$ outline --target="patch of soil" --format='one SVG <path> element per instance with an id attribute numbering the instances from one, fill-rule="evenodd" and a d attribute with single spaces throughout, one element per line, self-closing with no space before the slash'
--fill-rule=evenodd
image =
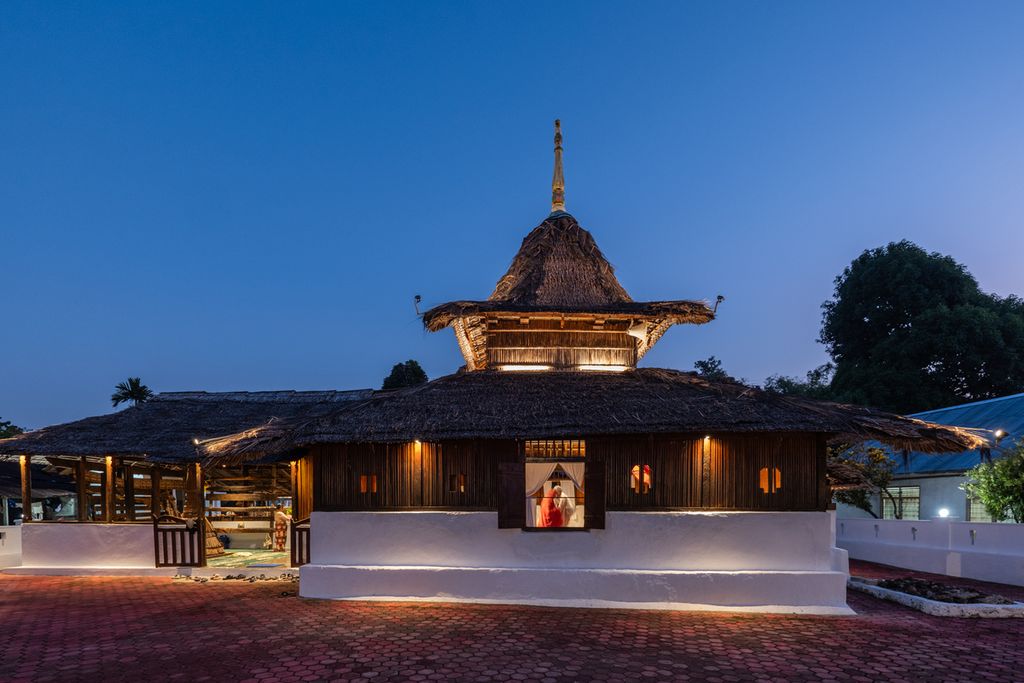
<path id="1" fill-rule="evenodd" d="M 1003 605 L 1014 604 L 1014 601 L 998 595 L 982 593 L 976 590 L 960 586 L 952 586 L 920 579 L 908 578 L 896 578 L 879 581 L 877 585 L 881 587 L 940 602 L 960 604 L 998 604 Z"/>

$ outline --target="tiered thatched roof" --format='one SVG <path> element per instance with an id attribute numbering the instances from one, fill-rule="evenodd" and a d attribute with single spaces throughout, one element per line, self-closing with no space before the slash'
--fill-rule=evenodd
<path id="1" fill-rule="evenodd" d="M 581 316 L 592 318 L 614 317 L 650 323 L 649 329 L 658 331 L 656 337 L 641 345 L 645 352 L 670 325 L 682 323 L 707 323 L 715 317 L 706 302 L 685 300 L 648 302 L 634 302 L 616 278 L 614 269 L 601 252 L 591 234 L 580 226 L 574 217 L 563 211 L 552 214 L 526 236 L 511 265 L 486 301 L 455 301 L 436 306 L 423 315 L 424 326 L 432 332 L 450 326 L 464 328 L 466 339 L 459 339 L 465 355 L 468 346 L 473 351 L 467 359 L 471 368 L 483 369 L 486 365 L 481 352 L 484 342 L 486 316 L 498 315 L 558 314 L 566 317 Z"/>
<path id="2" fill-rule="evenodd" d="M 27 455 L 49 456 L 72 455 L 99 456 L 112 455 L 170 461 L 187 461 L 196 459 L 195 441 L 234 432 L 265 423 L 272 419 L 306 419 L 333 411 L 346 402 L 368 398 L 372 390 L 351 391 L 187 392 L 160 393 L 145 403 L 122 411 L 39 429 L 0 441 L 0 456 Z"/>
<path id="3" fill-rule="evenodd" d="M 640 369 L 619 373 L 554 371 L 533 373 L 486 371 L 449 375 L 412 389 L 376 393 L 367 400 L 353 402 L 331 413 L 309 419 L 277 421 L 236 434 L 202 443 L 199 448 L 207 458 L 229 463 L 290 453 L 317 443 L 368 442 L 408 442 L 413 440 L 563 438 L 616 434 L 778 432 L 813 432 L 847 440 L 878 440 L 899 448 L 944 452 L 976 448 L 986 442 L 982 432 L 937 425 L 866 408 L 776 395 L 732 382 L 711 382 L 692 373 L 660 369 Z"/>

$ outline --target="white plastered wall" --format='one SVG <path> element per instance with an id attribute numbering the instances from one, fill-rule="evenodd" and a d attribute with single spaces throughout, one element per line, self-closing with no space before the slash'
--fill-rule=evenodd
<path id="1" fill-rule="evenodd" d="M 22 560 L 21 535 L 21 525 L 14 525 L 10 526 L 0 526 L 0 569 L 8 567 L 19 566 Z"/>
<path id="2" fill-rule="evenodd" d="M 311 521 L 311 564 L 302 568 L 301 594 L 307 597 L 340 598 L 458 599 L 480 601 L 688 608 L 704 606 L 765 608 L 785 611 L 846 610 L 844 558 L 832 549 L 832 516 L 825 512 L 608 512 L 605 530 L 544 532 L 498 529 L 496 512 L 314 512 Z"/>
<path id="3" fill-rule="evenodd" d="M 40 523 L 22 524 L 22 567 L 83 568 L 153 568 L 155 563 L 153 528 L 151 524 Z"/>
<path id="4" fill-rule="evenodd" d="M 1024 586 L 1024 525 L 944 520 L 882 520 L 839 517 L 837 521 L 837 544 L 848 551 L 851 558 L 875 562 L 922 571 Z"/>

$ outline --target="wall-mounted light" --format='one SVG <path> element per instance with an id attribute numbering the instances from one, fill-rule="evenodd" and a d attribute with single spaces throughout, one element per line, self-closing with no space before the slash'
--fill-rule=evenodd
<path id="1" fill-rule="evenodd" d="M 949 517 L 950 513 L 949 509 L 947 508 L 941 508 L 938 510 L 938 514 L 940 518 L 945 518 Z"/>

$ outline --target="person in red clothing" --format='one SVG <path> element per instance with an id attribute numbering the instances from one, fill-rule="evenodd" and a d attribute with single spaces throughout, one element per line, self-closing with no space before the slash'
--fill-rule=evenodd
<path id="1" fill-rule="evenodd" d="M 564 525 L 563 515 L 559 505 L 562 492 L 561 486 L 556 485 L 549 490 L 545 495 L 541 504 L 540 517 L 540 527 L 560 527 Z"/>

